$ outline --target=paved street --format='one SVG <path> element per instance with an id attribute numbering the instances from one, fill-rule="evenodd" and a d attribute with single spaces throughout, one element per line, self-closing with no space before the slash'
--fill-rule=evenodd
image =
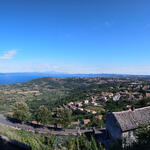
<path id="1" fill-rule="evenodd" d="M 23 129 L 31 131 L 35 132 L 33 131 L 37 130 L 33 127 L 25 124 L 16 123 L 11 121 L 7 119 L 4 115 L 0 114 L 0 123 L 7 126 L 17 129 Z M 39 132 L 44 133 L 49 133 L 49 130 L 46 128 L 38 128 Z"/>
<path id="2" fill-rule="evenodd" d="M 8 126 L 15 129 L 26 129 L 24 130 L 35 132 L 37 129 L 39 133 L 50 133 L 58 135 L 66 135 L 71 134 L 75 135 L 79 133 L 92 132 L 92 130 L 85 129 L 85 130 L 70 129 L 66 129 L 58 131 L 54 130 L 50 130 L 46 128 L 35 128 L 29 125 L 17 123 L 15 123 L 6 118 L 4 115 L 0 114 L 0 123 L 4 125 Z"/>

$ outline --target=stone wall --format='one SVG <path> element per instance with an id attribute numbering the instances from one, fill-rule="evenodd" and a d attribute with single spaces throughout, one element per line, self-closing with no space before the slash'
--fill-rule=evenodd
<path id="1" fill-rule="evenodd" d="M 115 120 L 113 115 L 109 115 L 108 117 L 107 115 L 106 122 L 106 130 L 107 130 L 109 134 L 111 139 L 115 140 L 123 138 L 122 137 L 122 133 L 120 127 L 119 129 L 119 125 L 117 121 Z"/>

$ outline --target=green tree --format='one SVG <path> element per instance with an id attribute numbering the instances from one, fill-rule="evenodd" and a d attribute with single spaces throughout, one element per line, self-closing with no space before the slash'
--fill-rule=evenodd
<path id="1" fill-rule="evenodd" d="M 62 126 L 66 128 L 67 126 L 68 128 L 68 126 L 71 122 L 71 118 L 72 110 L 71 112 L 68 108 L 62 107 L 61 108 L 57 108 L 56 111 L 56 120 L 57 124 L 61 124 Z"/>
<path id="2" fill-rule="evenodd" d="M 26 121 L 29 117 L 30 113 L 29 112 L 29 108 L 27 104 L 23 102 L 16 102 L 13 106 L 13 116 L 14 118 L 22 121 Z"/>
<path id="3" fill-rule="evenodd" d="M 51 149 L 55 149 L 55 144 L 56 136 L 52 134 L 51 133 L 50 138 L 49 136 L 45 144 L 49 146 Z"/>
<path id="4" fill-rule="evenodd" d="M 76 141 L 76 150 L 80 150 L 79 139 L 77 136 Z"/>
<path id="5" fill-rule="evenodd" d="M 90 150 L 91 142 L 90 144 L 90 140 L 89 142 L 87 138 L 84 133 L 83 135 L 78 137 L 79 141 L 80 147 L 81 150 Z"/>
<path id="6" fill-rule="evenodd" d="M 89 141 L 85 135 L 80 135 L 82 136 L 78 136 L 74 138 L 69 139 L 66 144 L 67 149 L 70 150 L 103 150 L 103 148 L 101 144 L 102 143 L 96 143 L 96 142 L 93 136 L 91 137 L 91 141 Z"/>
<path id="7" fill-rule="evenodd" d="M 145 145 L 150 144 L 150 126 L 146 124 L 142 124 L 138 129 L 136 133 L 138 144 L 143 145 Z"/>
<path id="8" fill-rule="evenodd" d="M 43 105 L 39 107 L 35 115 L 35 117 L 36 121 L 41 123 L 44 124 L 49 123 L 47 122 L 51 119 L 51 115 L 48 109 L 46 108 L 48 107 L 46 107 Z"/>
<path id="9" fill-rule="evenodd" d="M 89 126 L 96 127 L 104 127 L 105 124 L 104 124 L 103 120 L 101 120 L 97 118 L 94 117 L 96 116 L 92 116 L 91 119 L 91 123 L 89 123 Z M 88 125 L 87 124 L 87 126 L 88 126 Z"/>
<path id="10" fill-rule="evenodd" d="M 66 146 L 67 150 L 76 150 L 76 139 L 75 138 L 71 138 L 66 142 Z"/>
<path id="11" fill-rule="evenodd" d="M 98 150 L 97 144 L 93 136 L 91 138 L 91 150 Z"/>
<path id="12" fill-rule="evenodd" d="M 103 147 L 101 143 L 99 141 L 98 144 L 98 148 L 99 150 L 103 150 Z"/>

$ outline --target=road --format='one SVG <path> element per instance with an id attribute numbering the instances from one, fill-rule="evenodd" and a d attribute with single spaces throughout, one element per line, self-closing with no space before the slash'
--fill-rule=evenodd
<path id="1" fill-rule="evenodd" d="M 15 129 L 23 129 L 31 131 L 36 131 L 34 130 L 36 129 L 31 126 L 24 124 L 16 123 L 12 122 L 5 117 L 4 115 L 0 114 L 0 123 L 4 125 L 8 126 Z M 40 131 L 44 133 L 48 133 L 50 131 L 47 129 L 39 128 Z"/>
<path id="2" fill-rule="evenodd" d="M 14 129 L 19 129 L 17 130 L 23 129 L 25 130 L 34 132 L 37 131 L 40 133 L 49 133 L 57 135 L 67 135 L 71 134 L 76 135 L 81 133 L 92 132 L 92 129 L 88 130 L 90 129 L 81 130 L 73 129 L 66 129 L 58 131 L 54 130 L 50 130 L 47 128 L 35 128 L 29 125 L 24 124 L 16 123 L 13 122 L 8 119 L 4 115 L 0 114 L 0 124 L 2 124 L 10 127 Z M 97 130 L 98 132 L 98 129 Z"/>

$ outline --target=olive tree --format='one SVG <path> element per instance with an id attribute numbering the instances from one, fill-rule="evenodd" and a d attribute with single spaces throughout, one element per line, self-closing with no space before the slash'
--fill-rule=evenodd
<path id="1" fill-rule="evenodd" d="M 60 124 L 64 127 L 69 127 L 67 126 L 71 123 L 71 119 L 72 111 L 67 108 L 61 107 L 62 108 L 57 108 L 56 113 L 56 118 L 57 124 Z"/>
<path id="2" fill-rule="evenodd" d="M 138 129 L 136 132 L 136 135 L 138 144 L 145 145 L 150 144 L 150 139 L 149 141 L 150 137 L 150 126 L 147 124 L 142 124 Z"/>
<path id="3" fill-rule="evenodd" d="M 13 118 L 23 121 L 25 121 L 29 118 L 30 112 L 29 114 L 29 109 L 28 105 L 24 102 L 16 102 L 13 106 Z"/>
<path id="4" fill-rule="evenodd" d="M 46 108 L 48 107 L 46 107 L 43 105 L 39 107 L 35 115 L 35 117 L 36 121 L 41 123 L 44 124 L 49 123 L 47 122 L 51 119 L 51 115 L 48 109 Z"/>

